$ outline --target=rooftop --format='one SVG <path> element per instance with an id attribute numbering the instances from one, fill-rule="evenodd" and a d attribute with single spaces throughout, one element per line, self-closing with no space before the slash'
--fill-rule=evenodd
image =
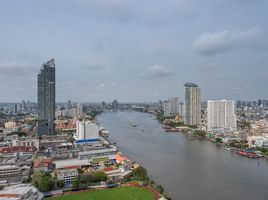
<path id="1" fill-rule="evenodd" d="M 198 85 L 194 83 L 186 82 L 184 85 L 184 87 L 200 87 Z"/>

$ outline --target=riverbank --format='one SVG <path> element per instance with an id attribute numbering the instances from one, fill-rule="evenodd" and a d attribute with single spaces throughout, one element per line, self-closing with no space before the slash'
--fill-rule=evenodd
<path id="1" fill-rule="evenodd" d="M 164 187 L 167 194 L 174 200 L 178 200 L 182 199 L 187 200 L 197 199 L 202 200 L 227 199 L 246 200 L 253 200 L 251 199 L 261 200 L 266 198 L 268 194 L 268 185 L 266 184 L 268 177 L 267 173 L 268 168 L 267 161 L 263 159 L 258 161 L 242 157 L 231 151 L 225 150 L 221 145 L 217 145 L 207 140 L 188 140 L 185 134 L 167 134 L 151 114 L 134 112 L 112 112 L 101 114 L 98 118 L 99 123 L 110 131 L 109 139 L 117 144 L 118 148 L 133 160 L 135 160 L 147 169 L 150 177 Z M 133 128 L 129 125 L 129 121 L 134 121 L 139 127 Z"/>
<path id="2" fill-rule="evenodd" d="M 140 176 L 140 177 L 135 176 L 135 172 L 134 173 L 135 168 L 133 171 L 134 176 L 136 177 L 133 178 L 139 178 L 140 182 L 139 181 L 138 185 L 143 186 L 145 185 L 146 187 L 150 188 L 151 191 L 155 191 L 154 192 L 156 196 L 156 199 L 160 199 L 160 197 L 163 199 L 171 199 L 165 191 L 162 185 L 157 185 L 155 181 L 153 180 L 148 176 L 147 175 L 147 170 L 141 166 L 137 163 L 140 167 L 140 169 L 144 172 L 138 172 L 143 175 Z M 116 144 L 109 140 L 108 135 L 101 135 L 111 144 L 117 145 Z M 129 125 L 133 128 L 136 128 L 137 126 L 133 121 L 129 121 Z M 124 154 L 123 153 L 119 151 L 118 153 L 123 156 L 124 155 L 129 159 L 128 155 Z M 126 182 L 129 180 L 125 180 L 119 185 L 122 186 Z M 97 114 L 94 120 L 99 124 L 97 118 Z M 131 161 L 129 162 L 137 162 L 135 161 L 129 160 Z M 108 131 L 110 130 L 104 129 Z M 142 131 L 144 131 L 143 129 Z"/>

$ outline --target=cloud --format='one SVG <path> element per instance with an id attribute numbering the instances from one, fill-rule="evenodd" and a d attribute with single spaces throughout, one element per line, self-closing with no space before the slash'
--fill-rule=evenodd
<path id="1" fill-rule="evenodd" d="M 100 70 L 104 69 L 104 66 L 97 64 L 84 64 L 80 66 L 82 67 L 81 68 L 85 69 L 86 70 Z"/>
<path id="2" fill-rule="evenodd" d="M 194 2 L 196 0 L 167 0 L 163 1 L 159 0 L 149 0 L 145 1 L 129 0 L 73 0 L 73 4 L 80 9 L 85 9 L 89 12 L 92 17 L 98 20 L 109 21 L 114 21 L 120 23 L 126 23 L 134 21 L 143 23 L 147 26 L 159 26 L 165 25 L 176 22 L 176 19 L 185 19 L 189 20 L 193 14 L 196 15 L 195 10 L 196 6 Z M 161 12 L 164 10 L 166 12 Z"/>
<path id="3" fill-rule="evenodd" d="M 258 41 L 258 36 L 260 35 L 261 29 L 257 28 L 254 28 L 243 31 L 239 30 L 225 30 L 218 32 L 211 33 L 209 32 L 203 34 L 193 42 L 193 50 L 198 53 L 202 55 L 213 55 L 241 48 L 247 47 L 251 47 L 252 45 L 256 45 Z"/>
<path id="4" fill-rule="evenodd" d="M 0 74 L 11 75 L 15 75 L 17 76 L 24 75 L 34 70 L 34 68 L 30 67 L 25 63 L 19 63 L 16 61 L 12 61 L 8 62 L 0 63 Z"/>
<path id="5" fill-rule="evenodd" d="M 145 73 L 141 75 L 142 77 L 147 78 L 162 78 L 172 75 L 172 70 L 169 68 L 163 65 L 155 65 L 150 67 L 149 67 Z"/>
<path id="6" fill-rule="evenodd" d="M 105 86 L 105 84 L 104 83 L 100 83 L 97 87 L 98 90 L 103 90 Z"/>

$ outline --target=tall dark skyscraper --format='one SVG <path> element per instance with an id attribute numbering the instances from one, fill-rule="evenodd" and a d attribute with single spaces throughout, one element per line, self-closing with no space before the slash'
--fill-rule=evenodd
<path id="1" fill-rule="evenodd" d="M 43 64 L 38 75 L 38 126 L 37 131 L 39 136 L 44 135 L 53 135 L 55 132 L 54 124 L 55 116 L 55 66 L 54 59 L 52 59 L 47 62 Z"/>

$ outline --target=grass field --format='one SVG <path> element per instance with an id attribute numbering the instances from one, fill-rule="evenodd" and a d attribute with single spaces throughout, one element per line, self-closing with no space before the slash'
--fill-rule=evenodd
<path id="1" fill-rule="evenodd" d="M 74 199 L 83 200 L 154 200 L 155 198 L 153 193 L 145 189 L 134 187 L 118 187 L 120 188 L 116 188 L 105 190 L 103 190 L 88 192 L 73 194 L 69 195 L 67 194 L 63 196 L 59 197 L 46 198 L 45 200 L 76 200 Z"/>

